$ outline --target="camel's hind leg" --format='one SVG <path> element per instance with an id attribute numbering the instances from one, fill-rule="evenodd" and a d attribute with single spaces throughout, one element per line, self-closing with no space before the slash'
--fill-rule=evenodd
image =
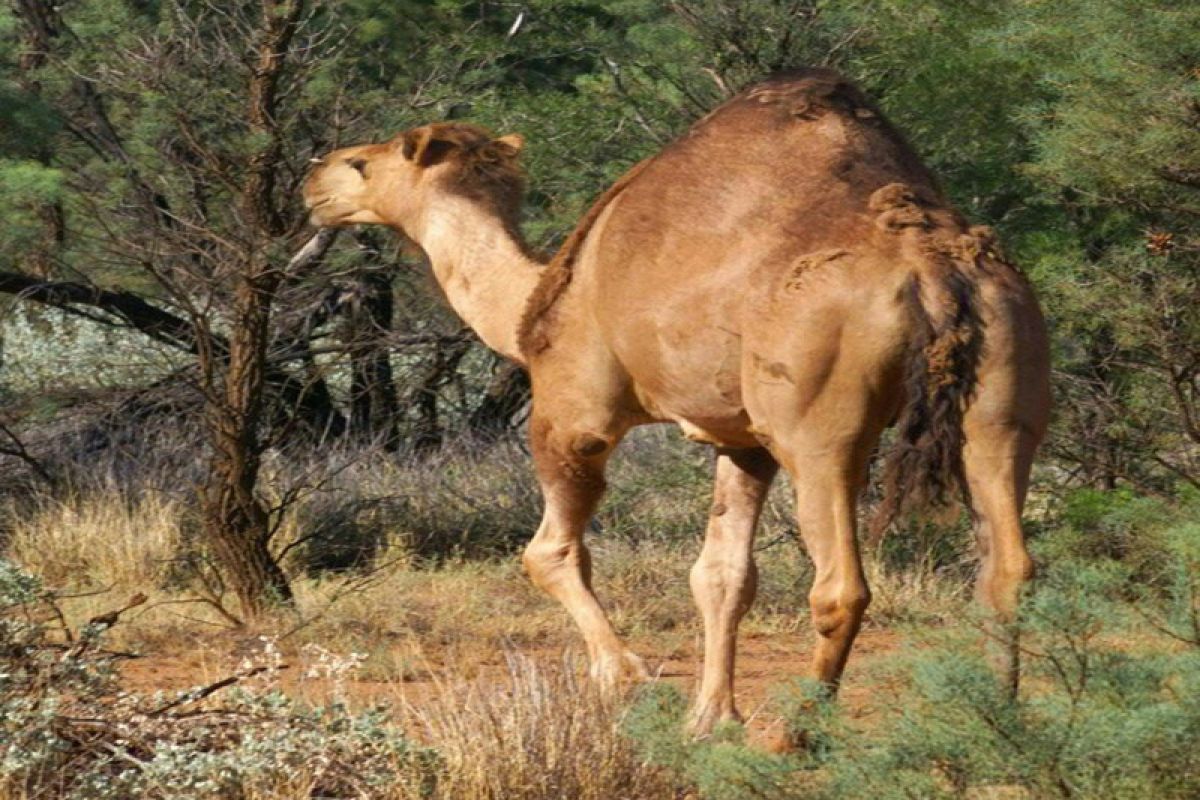
<path id="1" fill-rule="evenodd" d="M 1034 566 L 1025 545 L 1021 520 L 1032 461 L 1039 437 L 1023 426 L 972 418 L 969 414 L 965 423 L 966 443 L 963 456 L 976 522 L 976 534 L 981 563 L 976 585 L 976 599 L 993 614 L 992 637 L 997 640 L 993 645 L 999 654 L 998 665 L 1003 683 L 1015 693 L 1019 678 L 1019 654 L 1014 623 L 1022 587 L 1033 576 Z"/>
<path id="2" fill-rule="evenodd" d="M 1033 458 L 1047 428 L 1050 404 L 1048 347 L 1044 324 L 1035 303 L 1023 284 L 1003 294 L 996 285 L 984 284 L 981 288 L 984 303 L 987 340 L 979 367 L 975 394 L 963 417 L 963 465 L 970 493 L 981 563 L 976 586 L 977 600 L 994 615 L 993 631 L 1002 680 L 1014 693 L 1020 676 L 1015 622 L 1022 588 L 1033 575 L 1034 566 L 1026 548 L 1021 521 Z"/>
<path id="3" fill-rule="evenodd" d="M 870 416 L 846 405 L 843 393 L 840 410 L 852 412 L 846 417 L 857 420 L 856 430 L 836 426 L 832 400 L 810 415 L 788 438 L 777 440 L 773 449 L 792 476 L 795 490 L 797 520 L 803 542 L 816 570 L 809 596 L 810 612 L 817 639 L 810 674 L 831 689 L 836 689 L 871 597 L 863 572 L 856 531 L 857 496 L 865 476 L 867 457 L 879 436 L 879 426 L 868 422 Z"/>
<path id="4" fill-rule="evenodd" d="M 580 427 L 578 419 L 561 425 L 535 416 L 530 425 L 532 450 L 545 501 L 544 515 L 537 532 L 524 551 L 523 562 L 532 581 L 562 604 L 577 624 L 585 640 L 589 653 L 591 674 L 605 686 L 614 685 L 623 672 L 631 672 L 641 679 L 649 676 L 642 661 L 625 647 L 596 598 L 591 585 L 591 557 L 582 540 L 585 529 L 604 491 L 604 466 L 620 434 L 600 426 Z"/>
<path id="5" fill-rule="evenodd" d="M 860 347 L 829 347 L 806 351 L 790 365 L 775 369 L 765 378 L 760 375 L 746 395 L 755 428 L 793 479 L 796 502 L 796 516 L 803 544 L 816 569 L 809 595 L 810 613 L 817 640 L 812 660 L 811 675 L 835 691 L 871 598 L 863 570 L 857 537 L 856 500 L 864 481 L 868 458 L 889 416 L 892 399 L 877 388 L 891 377 L 887 367 L 888 347 L 881 353 L 861 345 L 868 323 L 857 325 L 853 319 L 845 325 L 859 334 L 853 340 Z M 815 325 L 796 329 L 809 332 Z"/>
<path id="6" fill-rule="evenodd" d="M 708 733 L 716 722 L 739 719 L 734 703 L 733 684 L 737 629 L 739 622 L 754 601 L 757 574 L 752 551 L 755 530 L 764 501 L 779 465 L 764 448 L 718 451 L 713 503 L 700 556 L 691 570 L 690 581 L 694 597 L 704 621 L 705 639 L 703 671 L 699 693 L 689 721 L 693 733 Z"/>
<path id="7" fill-rule="evenodd" d="M 797 518 L 802 538 L 816 570 L 809 596 L 810 612 L 817 639 L 811 670 L 813 677 L 830 687 L 836 689 L 871 597 L 863 572 L 856 534 L 856 496 L 861 482 L 862 462 L 854 453 L 834 451 L 803 457 L 794 474 Z"/>

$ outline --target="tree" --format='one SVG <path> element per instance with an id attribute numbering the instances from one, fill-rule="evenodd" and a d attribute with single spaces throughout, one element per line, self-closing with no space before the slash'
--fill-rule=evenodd
<path id="1" fill-rule="evenodd" d="M 260 616 L 273 601 L 290 601 L 289 584 L 269 550 L 273 518 L 257 490 L 260 456 L 267 444 L 263 423 L 271 375 L 268 352 L 273 339 L 272 314 L 280 291 L 295 271 L 307 269 L 319 254 L 289 262 L 286 257 L 304 222 L 293 198 L 307 158 L 320 143 L 284 132 L 314 111 L 305 94 L 322 59 L 332 53 L 335 42 L 316 25 L 321 11 L 303 0 L 265 0 L 258 4 L 164 3 L 151 12 L 116 4 L 94 4 L 79 10 L 79 18 L 64 19 L 60 8 L 37 0 L 22 0 L 17 9 L 29 45 L 41 48 L 39 80 L 56 87 L 53 104 L 74 142 L 57 150 L 55 162 L 74 171 L 72 219 L 75 229 L 125 281 L 144 284 L 179 313 L 166 312 L 128 292 L 78 291 L 65 298 L 66 285 L 31 284 L 20 291 L 68 305 L 82 301 L 115 313 L 149 333 L 195 351 L 198 369 L 193 378 L 203 396 L 211 447 L 209 476 L 200 494 L 205 536 L 246 619 Z M 103 32 L 115 35 L 105 52 L 82 44 Z M 297 401 L 309 390 L 292 382 Z"/>

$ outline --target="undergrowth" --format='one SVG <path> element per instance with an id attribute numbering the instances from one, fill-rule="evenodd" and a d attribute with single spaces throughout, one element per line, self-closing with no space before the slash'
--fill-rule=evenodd
<path id="1" fill-rule="evenodd" d="M 35 579 L 0 560 L 0 648 L 5 664 L 0 676 L 0 796 L 11 798 L 66 798 L 88 800 L 125 798 L 426 796 L 437 780 L 437 753 L 414 743 L 379 709 L 352 713 L 341 700 L 306 708 L 279 689 L 279 675 L 287 666 L 269 639 L 254 657 L 248 657 L 236 672 L 219 681 L 174 694 L 125 692 L 113 663 L 123 655 L 105 648 L 105 632 L 146 598 L 139 597 L 74 631 L 64 623 L 56 598 Z M 336 672 L 345 668 L 318 654 L 308 669 Z"/>
<path id="2" fill-rule="evenodd" d="M 298 505 L 279 530 L 298 596 L 298 611 L 276 621 L 238 667 L 182 693 L 140 694 L 123 684 L 118 664 L 141 648 L 201 641 L 225 623 L 212 607 L 221 597 L 189 570 L 197 545 L 185 505 L 165 493 L 128 499 L 80 490 L 6 515 L 6 561 L 0 562 L 0 799 L 59 798 L 546 798 L 927 798 L 1190 798 L 1200 793 L 1200 509 L 1197 496 L 1168 503 L 1123 493 L 1075 492 L 1031 529 L 1040 578 L 1021 610 L 1023 686 L 1015 700 L 1000 690 L 986 659 L 985 627 L 966 603 L 972 569 L 963 527 L 917 529 L 890 538 L 866 566 L 876 599 L 867 622 L 905 630 L 901 651 L 854 678 L 878 684 L 867 723 L 807 683 L 782 688 L 772 706 L 791 751 L 767 752 L 732 725 L 698 741 L 683 735 L 686 693 L 662 681 L 620 698 L 598 693 L 575 662 L 545 665 L 516 655 L 520 648 L 575 641 L 559 608 L 529 585 L 513 555 L 538 503 L 515 448 L 456 462 L 436 480 L 414 467 L 344 472 Z M 588 533 L 597 568 L 597 588 L 619 628 L 688 659 L 697 629 L 686 577 L 702 529 L 704 456 L 678 451 L 633 448 L 597 528 Z M 762 635 L 807 627 L 802 599 L 812 574 L 795 541 L 784 487 L 775 493 L 758 554 L 762 574 L 758 604 L 742 628 Z M 434 696 L 361 709 L 338 688 L 351 678 L 402 683 L 417 675 L 436 684 Z M 510 655 L 500 678 L 474 668 L 500 648 Z M 432 518 L 455 544 L 430 544 L 421 528 Z M 440 666 L 419 663 L 422 641 L 446 655 Z M 310 674 L 324 677 L 320 691 L 294 691 Z M 370 546 L 332 552 L 327 545 L 345 538 Z"/>
<path id="3" fill-rule="evenodd" d="M 880 725 L 864 730 L 852 724 L 816 686 L 797 685 L 779 701 L 798 752 L 777 756 L 743 745 L 736 727 L 695 743 L 678 737 L 686 703 L 670 687 L 654 686 L 633 708 L 627 725 L 651 762 L 666 765 L 713 800 L 752 798 L 1119 798 L 1194 798 L 1200 791 L 1200 527 L 1192 519 L 1193 504 L 1173 513 L 1156 504 L 1149 519 L 1118 500 L 1096 510 L 1094 498 L 1084 498 L 1091 512 L 1067 514 L 1062 528 L 1043 537 L 1037 548 L 1047 569 L 1023 606 L 1021 626 L 1022 688 L 1016 699 L 999 685 L 979 643 L 983 624 L 922 632 L 912 638 L 911 656 L 896 668 L 907 678 Z M 1131 528 L 1144 530 L 1139 559 L 1130 564 L 1113 556 L 1102 542 L 1085 541 L 1089 532 L 1127 538 Z M 1155 580 L 1145 580 L 1146 563 L 1158 564 Z"/>

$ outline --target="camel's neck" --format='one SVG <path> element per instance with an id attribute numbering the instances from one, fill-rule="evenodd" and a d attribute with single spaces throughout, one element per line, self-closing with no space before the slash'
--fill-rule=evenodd
<path id="1" fill-rule="evenodd" d="M 452 307 L 489 347 L 519 363 L 524 363 L 518 343 L 518 328 L 528 298 L 539 280 L 542 265 L 528 254 L 519 238 L 497 218 L 466 199 L 448 203 L 427 215 L 412 236 L 428 255 L 435 275 Z"/>

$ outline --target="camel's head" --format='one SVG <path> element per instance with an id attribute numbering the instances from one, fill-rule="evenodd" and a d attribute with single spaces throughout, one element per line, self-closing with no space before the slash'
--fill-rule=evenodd
<path id="1" fill-rule="evenodd" d="M 343 148 L 314 161 L 318 163 L 304 184 L 303 195 L 314 225 L 385 224 L 406 233 L 421 220 L 426 210 L 450 196 L 466 197 L 485 205 L 507 220 L 514 218 L 520 202 L 525 178 L 516 160 L 524 139 L 516 134 L 496 138 L 482 127 L 460 123 L 437 123 L 404 131 L 388 142 Z"/>

